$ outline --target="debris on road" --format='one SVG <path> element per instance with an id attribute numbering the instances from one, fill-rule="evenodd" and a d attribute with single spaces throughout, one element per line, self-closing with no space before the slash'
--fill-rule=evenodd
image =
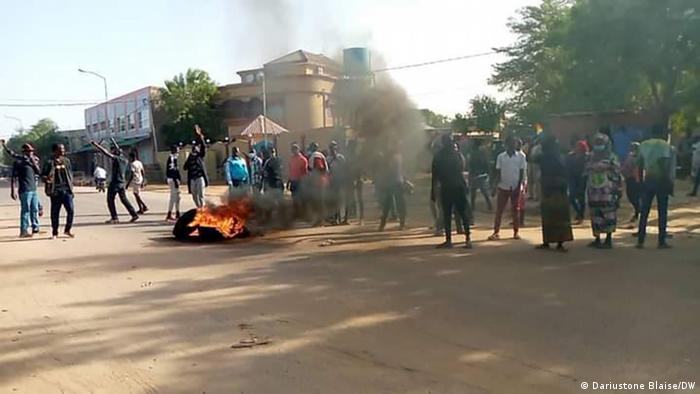
<path id="1" fill-rule="evenodd" d="M 328 239 L 324 241 L 319 245 L 322 247 L 330 246 L 335 244 L 335 241 L 331 239 Z"/>
<path id="2" fill-rule="evenodd" d="M 259 338 L 254 336 L 250 338 L 242 339 L 237 343 L 231 345 L 231 348 L 234 349 L 251 348 L 257 346 L 268 345 L 272 341 L 268 338 Z"/>

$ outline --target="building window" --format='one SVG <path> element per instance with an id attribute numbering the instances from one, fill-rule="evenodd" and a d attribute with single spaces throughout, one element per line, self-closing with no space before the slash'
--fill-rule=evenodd
<path id="1" fill-rule="evenodd" d="M 135 117 L 135 113 L 129 113 L 128 118 L 128 123 L 129 129 L 134 129 L 136 126 Z"/>
<path id="2" fill-rule="evenodd" d="M 150 113 L 148 109 L 149 108 L 147 108 L 140 112 L 140 120 L 141 124 L 140 128 L 144 128 L 149 129 L 150 127 Z"/>
<path id="3" fill-rule="evenodd" d="M 317 69 L 317 74 L 322 75 L 324 74 L 324 68 L 320 66 L 318 66 Z"/>
<path id="4" fill-rule="evenodd" d="M 126 115 L 129 115 L 135 112 L 135 106 L 136 108 L 135 101 L 130 100 L 126 102 Z"/>

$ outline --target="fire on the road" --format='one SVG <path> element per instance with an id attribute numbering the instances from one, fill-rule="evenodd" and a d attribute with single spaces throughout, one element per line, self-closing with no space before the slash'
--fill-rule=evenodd
<path id="1" fill-rule="evenodd" d="M 210 228 L 217 230 L 225 238 L 233 238 L 245 231 L 245 226 L 252 212 L 252 200 L 247 197 L 229 201 L 228 204 L 210 207 L 206 206 L 197 210 L 194 220 L 188 224 L 189 227 Z"/>

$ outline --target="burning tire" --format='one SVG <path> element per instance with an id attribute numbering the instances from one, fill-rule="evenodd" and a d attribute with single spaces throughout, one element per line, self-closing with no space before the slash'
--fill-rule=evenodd
<path id="1" fill-rule="evenodd" d="M 186 212 L 182 215 L 180 217 L 175 224 L 173 230 L 173 234 L 176 239 L 183 241 L 189 239 L 190 237 L 198 228 L 190 225 L 194 220 L 196 216 L 197 210 L 193 209 Z"/>
<path id="2" fill-rule="evenodd" d="M 223 234 L 220 229 L 216 227 L 206 226 L 202 226 L 195 223 L 197 219 L 198 209 L 193 209 L 186 212 L 178 219 L 173 228 L 172 233 L 176 239 L 182 241 L 197 240 L 207 242 L 216 242 L 231 239 L 245 238 L 251 235 L 247 227 L 243 226 L 233 234 Z M 197 237 L 193 236 L 196 232 Z"/>

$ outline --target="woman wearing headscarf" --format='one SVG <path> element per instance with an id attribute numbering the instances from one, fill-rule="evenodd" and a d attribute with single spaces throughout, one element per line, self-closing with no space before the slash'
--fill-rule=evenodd
<path id="1" fill-rule="evenodd" d="M 593 138 L 592 152 L 586 165 L 585 172 L 587 179 L 587 190 L 588 202 L 590 210 L 592 231 L 595 239 L 589 246 L 597 248 L 612 249 L 612 233 L 616 232 L 617 220 L 617 212 L 622 192 L 622 180 L 619 161 L 612 151 L 612 146 L 608 136 L 598 133 Z M 601 234 L 606 234 L 605 243 L 601 242 Z"/>
<path id="2" fill-rule="evenodd" d="M 541 170 L 541 209 L 543 242 L 537 249 L 549 250 L 551 243 L 556 243 L 558 251 L 565 252 L 564 242 L 573 241 L 573 236 L 571 226 L 567 193 L 567 173 L 565 164 L 561 154 L 558 142 L 554 136 L 548 134 L 543 137 L 541 146 L 542 150 L 537 162 Z"/>

